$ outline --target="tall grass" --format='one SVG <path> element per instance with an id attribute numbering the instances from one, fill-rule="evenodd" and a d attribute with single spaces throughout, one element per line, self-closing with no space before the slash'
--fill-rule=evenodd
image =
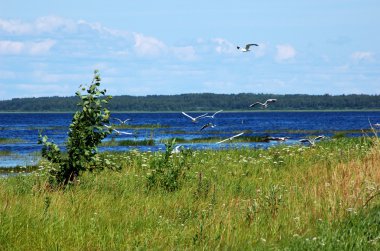
<path id="1" fill-rule="evenodd" d="M 0 250 L 110 250 L 153 249 L 163 250 L 182 249 L 228 249 L 251 250 L 286 249 L 292 250 L 307 249 L 319 250 L 325 248 L 332 249 L 369 248 L 380 249 L 379 228 L 371 226 L 380 219 L 376 209 L 380 204 L 380 196 L 376 196 L 380 188 L 380 148 L 378 138 L 345 138 L 317 143 L 316 147 L 290 146 L 281 145 L 266 150 L 240 149 L 213 151 L 187 151 L 186 168 L 180 188 L 171 193 L 165 189 L 148 187 L 148 178 L 152 170 L 151 165 L 164 154 L 134 151 L 123 153 L 109 153 L 104 156 L 110 162 L 121 166 L 120 172 L 105 170 L 101 172 L 84 174 L 76 185 L 60 190 L 49 187 L 43 170 L 32 175 L 11 177 L 0 180 Z M 181 165 L 182 154 L 171 154 L 171 165 Z M 40 168 L 46 168 L 49 164 L 43 161 Z"/>

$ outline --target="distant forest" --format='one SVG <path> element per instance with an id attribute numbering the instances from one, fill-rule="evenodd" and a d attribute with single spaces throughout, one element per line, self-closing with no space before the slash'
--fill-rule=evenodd
<path id="1" fill-rule="evenodd" d="M 269 98 L 274 98 L 278 101 L 270 104 L 267 110 L 367 110 L 380 110 L 380 95 L 358 95 L 354 94 L 350 95 L 315 95 L 293 94 L 289 95 L 259 94 L 244 93 L 238 94 L 223 94 L 201 93 L 199 94 L 163 95 L 133 96 L 124 95 L 120 96 L 114 96 L 108 106 L 111 112 L 124 111 L 149 112 L 184 111 L 213 111 L 222 109 L 226 111 L 243 111 L 260 108 L 249 108 L 249 105 L 257 101 L 263 102 Z M 11 100 L 6 100 L 0 101 L 0 112 L 71 112 L 77 109 L 78 97 L 58 97 L 27 98 L 15 98 Z"/>

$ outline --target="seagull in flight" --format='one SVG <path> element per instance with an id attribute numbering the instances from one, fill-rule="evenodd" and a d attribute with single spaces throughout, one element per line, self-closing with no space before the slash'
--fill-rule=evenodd
<path id="1" fill-rule="evenodd" d="M 264 103 L 258 102 L 256 102 L 250 105 L 249 107 L 253 107 L 257 105 L 261 105 L 261 107 L 265 109 L 266 108 L 267 108 L 269 103 L 272 103 L 277 101 L 277 99 L 270 99 L 266 100 Z"/>
<path id="2" fill-rule="evenodd" d="M 299 142 L 303 143 L 307 143 L 312 146 L 315 146 L 316 141 L 322 139 L 326 137 L 324 135 L 320 135 L 314 138 L 300 139 Z"/>
<path id="3" fill-rule="evenodd" d="M 206 116 L 208 113 L 206 113 L 202 115 L 195 117 L 195 118 L 189 115 L 184 112 L 181 113 L 191 119 L 193 123 L 194 123 L 198 122 L 198 118 L 199 119 Z"/>
<path id="4" fill-rule="evenodd" d="M 211 123 L 208 123 L 202 126 L 203 127 L 199 130 L 201 131 L 207 128 L 208 127 L 214 128 L 216 125 L 215 125 L 210 122 Z"/>
<path id="5" fill-rule="evenodd" d="M 380 127 L 380 123 L 375 123 L 374 126 L 376 127 Z"/>
<path id="6" fill-rule="evenodd" d="M 267 137 L 266 139 L 270 141 L 285 141 L 290 138 L 288 137 Z"/>
<path id="7" fill-rule="evenodd" d="M 210 116 L 204 116 L 206 117 L 214 119 L 214 116 L 218 113 L 222 112 L 224 110 L 220 110 L 216 112 L 212 115 Z"/>
<path id="8" fill-rule="evenodd" d="M 175 154 L 180 153 L 183 148 L 183 146 L 182 145 L 178 145 L 170 152 L 173 154 Z"/>
<path id="9" fill-rule="evenodd" d="M 132 119 L 129 118 L 124 120 L 122 120 L 118 118 L 112 118 L 120 122 L 120 124 L 125 124 Z"/>
<path id="10" fill-rule="evenodd" d="M 238 47 L 236 48 L 242 52 L 246 52 L 250 51 L 250 47 L 253 46 L 258 46 L 258 44 L 246 44 L 244 48 L 239 47 L 241 46 L 236 46 Z"/>
<path id="11" fill-rule="evenodd" d="M 121 131 L 115 129 L 110 126 L 106 125 L 103 125 L 113 131 L 118 135 L 124 134 L 125 135 L 132 135 L 133 133 Z"/>
<path id="12" fill-rule="evenodd" d="M 244 134 L 244 132 L 242 132 L 240 133 L 235 135 L 231 137 L 220 141 L 215 144 L 219 144 L 224 142 L 227 141 L 231 141 L 231 140 Z"/>

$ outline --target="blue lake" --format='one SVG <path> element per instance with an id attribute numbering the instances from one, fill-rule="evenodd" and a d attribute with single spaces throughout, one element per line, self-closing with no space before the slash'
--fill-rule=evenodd
<path id="1" fill-rule="evenodd" d="M 226 112 L 218 113 L 214 119 L 206 118 L 200 119 L 198 123 L 193 123 L 186 117 L 179 112 L 171 113 L 116 113 L 111 116 L 124 120 L 128 118 L 132 119 L 127 123 L 132 126 L 153 125 L 160 125 L 160 128 L 123 129 L 119 130 L 135 133 L 131 136 L 125 135 L 111 135 L 105 140 L 119 140 L 128 139 L 139 140 L 152 138 L 156 141 L 156 146 L 118 147 L 100 147 L 100 151 L 128 151 L 134 149 L 142 151 L 155 151 L 164 149 L 164 145 L 161 140 L 175 137 L 187 139 L 214 137 L 226 138 L 243 131 L 245 136 L 287 136 L 291 138 L 285 144 L 299 144 L 298 139 L 312 135 L 323 134 L 327 136 L 332 136 L 340 131 L 344 132 L 349 136 L 359 136 L 364 134 L 360 131 L 370 129 L 370 123 L 380 123 L 380 111 L 330 112 L 274 112 L 258 111 L 256 112 Z M 8 167 L 18 165 L 31 165 L 38 161 L 41 148 L 37 143 L 39 131 L 48 137 L 63 148 L 67 137 L 68 127 L 74 114 L 68 113 L 0 113 L 0 139 L 18 139 L 13 144 L 6 140 L 0 143 L 0 153 L 8 153 L 0 155 L 0 167 Z M 225 144 L 203 143 L 195 143 L 183 144 L 186 148 L 201 149 L 214 149 L 230 147 L 266 147 L 277 144 L 279 142 L 259 143 L 236 143 L 232 142 Z M 201 126 L 211 121 L 217 126 L 200 131 Z M 194 117 L 203 113 L 188 113 Z"/>

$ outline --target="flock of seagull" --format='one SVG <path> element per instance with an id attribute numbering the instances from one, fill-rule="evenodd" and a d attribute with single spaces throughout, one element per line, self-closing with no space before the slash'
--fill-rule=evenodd
<path id="1" fill-rule="evenodd" d="M 182 114 L 189 118 L 190 118 L 193 123 L 197 123 L 199 119 L 204 118 L 210 118 L 214 119 L 215 115 L 218 113 L 222 112 L 224 110 L 219 110 L 212 115 L 208 117 L 208 113 L 206 113 L 196 117 L 193 117 L 188 114 L 184 112 L 182 112 Z M 310 146 L 314 146 L 316 142 L 317 141 L 322 139 L 326 137 L 324 135 L 320 135 L 314 138 L 308 138 L 300 139 L 299 142 L 302 143 L 306 143 L 310 145 Z M 263 103 L 258 101 L 254 103 L 252 103 L 249 107 L 251 108 L 260 105 L 262 109 L 266 109 L 270 103 L 273 103 L 277 101 L 277 99 L 268 99 Z M 215 143 L 217 144 L 224 143 L 222 142 L 230 141 L 244 134 L 244 132 L 242 132 L 227 138 Z M 266 137 L 266 140 L 271 141 L 285 141 L 290 138 L 288 137 Z M 201 131 L 209 127 L 213 128 L 213 127 L 217 126 L 211 122 L 210 122 L 203 125 L 200 130 Z M 178 151 L 178 147 L 176 151 Z"/>
<path id="2" fill-rule="evenodd" d="M 192 121 L 190 122 L 197 123 L 201 119 L 207 118 L 214 119 L 216 114 L 223 112 L 223 110 L 220 110 L 210 115 L 207 113 L 194 117 L 184 112 L 181 113 Z M 300 143 L 305 143 L 311 146 L 315 146 L 316 142 L 325 138 L 325 135 L 320 135 L 313 138 L 304 138 L 299 140 Z M 259 106 L 263 109 L 268 108 L 269 104 L 277 101 L 277 99 L 268 99 L 264 102 L 260 102 L 258 101 L 248 106 L 251 108 Z M 237 49 L 242 52 L 247 52 L 251 51 L 251 48 L 255 46 L 260 46 L 254 43 L 250 43 L 245 45 L 244 47 L 237 46 Z M 215 143 L 220 144 L 227 141 L 231 141 L 236 138 L 244 134 L 244 132 L 241 132 L 228 138 L 227 138 Z M 267 137 L 266 140 L 271 141 L 286 141 L 290 137 Z M 120 131 L 113 128 L 113 127 L 105 125 L 108 128 L 113 131 L 118 135 L 123 134 L 128 135 L 132 135 L 132 133 Z M 202 131 L 208 128 L 213 128 L 217 125 L 211 122 L 205 124 L 201 127 L 199 131 Z M 129 119 L 122 120 L 117 118 L 113 118 L 121 124 L 126 124 L 131 120 Z M 178 153 L 184 147 L 178 144 L 173 151 L 173 153 Z M 376 127 L 380 127 L 380 122 L 373 125 Z"/>
<path id="3" fill-rule="evenodd" d="M 201 115 L 194 117 L 184 112 L 182 112 L 183 115 L 190 119 L 192 123 L 198 123 L 199 120 L 206 118 L 214 119 L 216 114 L 223 112 L 223 110 L 219 110 L 212 114 L 213 115 L 208 115 L 208 112 Z M 304 138 L 299 140 L 300 143 L 306 143 L 310 146 L 315 146 L 315 143 L 325 137 L 324 135 L 320 135 L 314 138 Z M 258 101 L 248 106 L 251 108 L 256 106 L 260 106 L 263 110 L 264 109 L 268 108 L 268 105 L 277 101 L 277 99 L 268 99 L 264 102 L 260 102 Z M 109 129 L 114 132 L 118 135 L 124 134 L 125 135 L 133 135 L 133 133 L 118 130 L 108 125 L 104 125 Z M 244 134 L 244 131 L 234 135 L 230 137 L 217 142 L 215 144 L 220 144 L 225 142 L 230 141 Z M 289 139 L 289 137 L 268 137 L 264 138 L 269 141 L 285 141 Z M 217 125 L 211 122 L 208 122 L 201 127 L 199 131 L 202 131 L 208 128 L 213 128 Z M 131 119 L 122 120 L 118 118 L 111 118 L 117 121 L 122 125 L 127 124 Z M 184 146 L 178 145 L 173 149 L 172 153 L 176 153 L 180 152 L 183 147 Z M 374 125 L 377 126 L 377 124 Z"/>

